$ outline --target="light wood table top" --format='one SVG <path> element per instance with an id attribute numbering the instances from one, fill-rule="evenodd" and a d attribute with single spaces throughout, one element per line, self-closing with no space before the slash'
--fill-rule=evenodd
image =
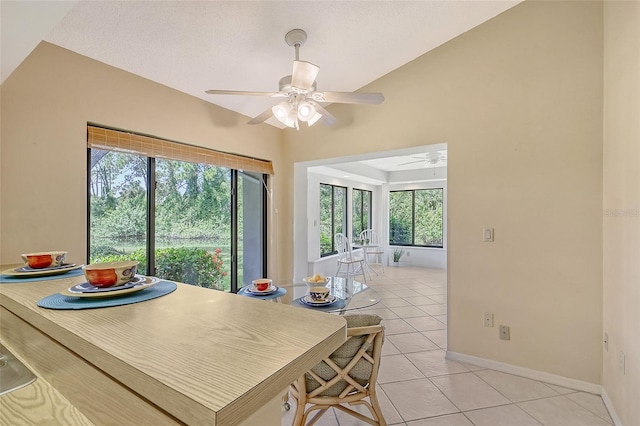
<path id="1" fill-rule="evenodd" d="M 121 383 L 183 422 L 190 424 L 202 423 L 204 418 L 211 424 L 236 424 L 270 400 L 296 378 L 342 344 L 346 337 L 346 321 L 341 317 L 258 300 L 179 283 L 177 290 L 163 297 L 135 304 L 106 308 L 73 311 L 44 309 L 37 306 L 37 300 L 85 281 L 83 276 L 67 278 L 63 277 L 55 280 L 16 284 L 0 284 L 0 304 Z"/>

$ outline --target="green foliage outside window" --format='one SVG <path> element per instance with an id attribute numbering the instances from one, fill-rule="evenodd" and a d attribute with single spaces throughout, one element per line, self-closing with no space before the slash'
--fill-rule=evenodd
<path id="1" fill-rule="evenodd" d="M 155 254 L 157 267 L 155 277 L 218 290 L 223 289 L 223 280 L 228 274 L 225 268 L 225 263 L 222 257 L 222 250 L 218 248 L 211 252 L 198 248 L 181 247 L 177 248 L 164 248 L 156 250 Z M 96 258 L 94 262 L 108 262 L 130 260 L 136 260 L 140 262 L 139 268 L 146 270 L 146 253 L 144 249 L 140 249 L 128 254 L 111 254 Z"/>
<path id="2" fill-rule="evenodd" d="M 390 237 L 390 244 L 397 245 L 409 245 L 435 247 L 443 247 L 443 188 L 400 191 L 390 191 L 389 225 Z"/>

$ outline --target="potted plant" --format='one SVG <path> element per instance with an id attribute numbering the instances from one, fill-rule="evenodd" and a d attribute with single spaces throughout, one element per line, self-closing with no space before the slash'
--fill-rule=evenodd
<path id="1" fill-rule="evenodd" d="M 394 250 L 393 255 L 393 261 L 392 266 L 399 266 L 399 262 L 404 253 L 404 250 L 400 248 L 398 248 Z"/>

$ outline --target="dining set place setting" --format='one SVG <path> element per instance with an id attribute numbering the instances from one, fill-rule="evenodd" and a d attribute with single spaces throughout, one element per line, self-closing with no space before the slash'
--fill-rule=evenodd
<path id="1" fill-rule="evenodd" d="M 244 296 L 261 299 L 279 301 L 279 298 L 287 294 L 287 290 L 274 284 L 273 285 L 273 280 L 266 278 L 254 279 L 251 285 L 244 286 L 239 290 L 237 294 Z"/>
<path id="2" fill-rule="evenodd" d="M 345 307 L 347 302 L 344 297 L 340 297 L 341 293 L 332 288 L 329 284 L 332 278 L 317 274 L 302 279 L 306 286 L 306 288 L 303 295 L 287 302 L 293 306 L 313 309 L 330 312 L 331 311 L 339 310 Z M 265 278 L 253 280 L 251 284 L 244 287 L 238 291 L 238 295 L 250 297 L 258 299 L 282 302 L 282 298 L 287 292 L 287 288 L 275 285 L 271 279 Z M 290 289 L 294 290 L 294 295 L 299 294 L 300 286 L 293 285 L 289 285 Z"/>
<path id="3" fill-rule="evenodd" d="M 98 308 L 117 306 L 141 302 L 163 296 L 172 292 L 177 288 L 176 283 L 149 276 L 137 274 L 138 261 L 107 262 L 84 265 L 65 263 L 66 251 L 43 252 L 22 254 L 24 265 L 8 269 L 2 272 L 2 284 L 13 283 L 23 283 L 76 277 L 84 275 L 85 281 L 43 298 L 36 303 L 40 307 L 50 309 L 72 310 Z"/>

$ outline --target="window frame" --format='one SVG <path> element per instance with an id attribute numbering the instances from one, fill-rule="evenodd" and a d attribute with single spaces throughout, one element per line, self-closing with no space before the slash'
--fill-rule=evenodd
<path id="1" fill-rule="evenodd" d="M 156 199 L 156 158 L 140 153 L 135 154 L 146 157 L 147 165 L 147 184 L 145 189 L 147 201 L 146 212 L 146 252 L 148 275 L 155 275 L 156 271 L 155 254 L 155 217 L 156 211 L 155 207 Z M 231 177 L 231 210 L 232 222 L 230 240 L 231 253 L 230 276 L 230 292 L 235 294 L 238 290 L 237 270 L 238 266 L 237 240 L 238 234 L 237 230 L 238 222 L 238 197 L 237 193 L 238 169 L 229 169 Z M 87 180 L 86 249 L 86 261 L 88 265 L 91 258 L 91 204 L 92 200 L 91 193 L 91 167 L 92 147 L 87 147 Z M 262 225 L 262 250 L 263 274 L 266 278 L 268 261 L 267 254 L 267 237 L 268 232 L 266 224 L 268 223 L 267 192 L 268 173 L 260 173 L 264 183 L 262 187 L 263 212 Z M 109 151 L 119 152 L 117 150 L 105 149 Z M 176 162 L 185 160 L 172 160 Z M 226 168 L 225 166 L 214 166 Z"/>
<path id="2" fill-rule="evenodd" d="M 411 193 L 411 217 L 412 221 L 411 228 L 411 237 L 412 241 L 411 243 L 399 242 L 395 242 L 391 240 L 392 235 L 391 228 L 391 202 L 389 201 L 389 245 L 392 246 L 420 247 L 429 248 L 444 248 L 444 193 L 445 195 L 444 187 L 434 187 L 430 188 L 409 189 L 403 190 L 393 190 L 389 191 L 389 200 L 391 199 L 391 194 L 403 192 L 406 193 Z M 428 245 L 415 244 L 416 234 L 416 208 L 415 204 L 416 192 L 420 191 L 441 191 L 442 204 L 441 233 L 443 237 L 441 244 L 426 244 Z"/>
<path id="3" fill-rule="evenodd" d="M 352 208 L 351 220 L 352 232 L 351 232 L 353 240 L 362 233 L 361 232 L 367 229 L 371 229 L 372 225 L 372 215 L 373 211 L 372 206 L 373 196 L 372 198 L 373 191 L 364 189 L 356 188 L 352 188 L 352 204 L 351 202 Z M 360 217 L 359 223 L 362 224 L 364 223 L 364 198 L 365 192 L 368 196 L 368 202 L 369 200 L 368 209 L 368 224 L 365 228 L 363 224 L 363 226 L 357 234 L 353 228 L 355 221 L 354 219 L 355 215 L 354 213 L 355 193 L 357 191 L 361 193 L 360 200 Z"/>
<path id="4" fill-rule="evenodd" d="M 343 219 L 342 223 L 343 229 L 343 233 L 348 232 L 348 217 L 347 213 L 348 201 L 348 187 L 344 186 L 336 185 L 325 183 L 320 183 L 320 195 L 322 192 L 322 185 L 331 187 L 331 235 L 330 233 L 331 241 L 331 252 L 322 252 L 322 245 L 320 245 L 320 258 L 338 254 L 335 245 L 334 237 L 336 233 L 335 202 L 335 196 L 336 188 L 344 190 L 343 213 Z M 320 212 L 322 208 L 320 204 Z"/>

